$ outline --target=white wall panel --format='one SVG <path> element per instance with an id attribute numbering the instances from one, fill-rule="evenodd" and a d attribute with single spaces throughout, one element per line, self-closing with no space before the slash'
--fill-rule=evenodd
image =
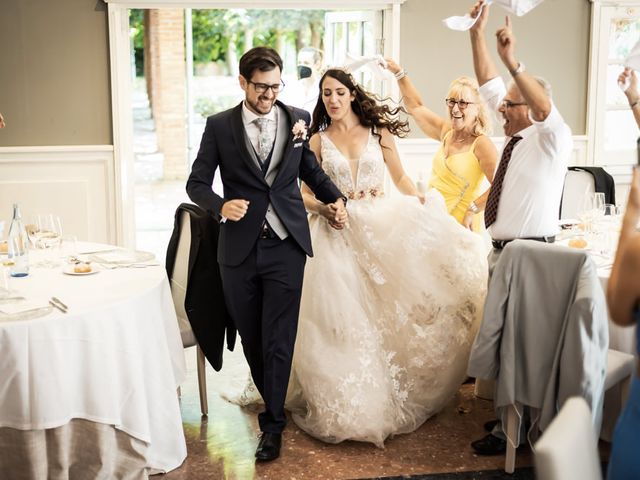
<path id="1" fill-rule="evenodd" d="M 61 218 L 64 233 L 76 235 L 81 240 L 109 243 L 115 243 L 115 208 L 113 154 L 113 146 L 57 146 L 55 147 L 12 147 L 0 148 L 0 221 L 5 221 L 7 229 L 12 215 L 12 205 L 15 201 L 20 204 L 25 223 L 30 223 L 39 214 L 55 214 Z"/>

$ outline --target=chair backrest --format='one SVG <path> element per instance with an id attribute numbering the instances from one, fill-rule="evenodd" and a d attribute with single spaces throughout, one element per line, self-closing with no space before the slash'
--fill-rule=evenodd
<path id="1" fill-rule="evenodd" d="M 602 480 L 600 461 L 597 446 L 597 438 L 592 423 L 592 416 L 588 406 L 584 399 L 580 397 L 573 397 L 568 399 L 535 446 L 535 462 L 537 478 L 547 480 Z"/>
<path id="2" fill-rule="evenodd" d="M 171 291 L 184 347 L 192 346 L 196 344 L 196 340 L 191 328 L 186 312 L 185 307 L 186 292 L 188 280 L 188 275 L 189 259 L 191 243 L 191 235 L 190 216 L 188 211 L 184 210 L 180 212 L 179 223 L 180 230 L 174 265 L 170 281 Z"/>
<path id="3" fill-rule="evenodd" d="M 577 218 L 582 209 L 584 199 L 586 194 L 593 194 L 595 191 L 595 184 L 593 175 L 585 171 L 575 171 L 569 170 L 565 176 L 564 187 L 561 204 L 560 218 L 564 219 Z"/>

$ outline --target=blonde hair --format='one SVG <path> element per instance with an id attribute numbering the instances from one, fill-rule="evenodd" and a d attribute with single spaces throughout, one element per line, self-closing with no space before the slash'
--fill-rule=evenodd
<path id="1" fill-rule="evenodd" d="M 480 94 L 478 84 L 476 80 L 462 75 L 451 82 L 447 98 L 462 99 L 473 103 L 477 106 L 478 112 L 474 129 L 474 133 L 476 136 L 489 134 L 492 129 L 492 124 L 488 109 Z M 472 98 L 465 98 L 468 91 Z"/>

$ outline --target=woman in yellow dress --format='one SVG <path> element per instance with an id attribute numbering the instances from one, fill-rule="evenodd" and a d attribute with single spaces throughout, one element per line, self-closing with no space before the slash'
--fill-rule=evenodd
<path id="1" fill-rule="evenodd" d="M 440 116 L 423 104 L 419 93 L 403 69 L 391 59 L 386 59 L 388 69 L 396 76 L 406 110 L 413 116 L 421 130 L 428 136 L 442 142 L 433 160 L 431 176 L 429 186 L 439 191 L 444 198 L 448 210 L 463 226 L 478 231 L 482 224 L 482 216 L 478 214 L 484 210 L 489 189 L 480 192 L 485 176 L 491 183 L 495 171 L 497 160 L 497 149 L 486 134 L 490 129 L 490 120 L 487 109 L 479 94 L 477 82 L 469 77 L 459 77 L 452 82 L 445 102 L 448 110 L 448 117 Z"/>

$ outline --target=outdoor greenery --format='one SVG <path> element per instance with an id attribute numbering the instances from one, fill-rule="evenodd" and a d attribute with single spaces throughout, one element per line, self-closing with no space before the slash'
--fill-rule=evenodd
<path id="1" fill-rule="evenodd" d="M 237 62 L 242 53 L 257 45 L 269 46 L 281 52 L 285 51 L 287 45 L 294 47 L 295 53 L 304 46 L 311 46 L 322 49 L 325 10 L 295 10 L 211 9 L 209 10 L 192 10 L 193 48 L 193 62 L 197 64 L 214 62 L 222 66 L 226 74 L 237 75 Z M 136 64 L 136 75 L 143 75 L 144 39 L 144 10 L 132 9 L 130 13 L 130 24 Z"/>

